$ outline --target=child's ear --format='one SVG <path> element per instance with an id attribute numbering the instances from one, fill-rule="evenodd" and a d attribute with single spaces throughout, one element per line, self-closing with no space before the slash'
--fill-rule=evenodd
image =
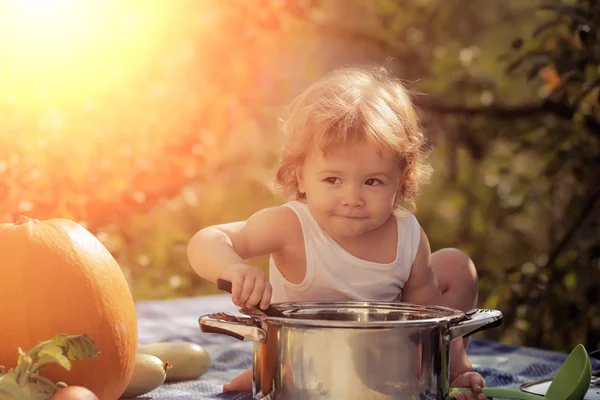
<path id="1" fill-rule="evenodd" d="M 402 186 L 409 176 L 410 172 L 410 170 L 409 168 L 405 168 L 405 169 L 400 176 L 400 183 Z"/>
<path id="2" fill-rule="evenodd" d="M 300 193 L 306 193 L 305 187 L 305 183 L 302 168 L 303 167 L 299 166 L 295 168 L 295 173 L 298 184 L 298 189 Z"/>
<path id="3" fill-rule="evenodd" d="M 404 197 L 405 186 L 405 183 L 410 174 L 410 170 L 409 168 L 405 168 L 405 170 L 401 173 L 399 183 L 399 187 L 398 191 L 400 195 L 400 199 Z"/>

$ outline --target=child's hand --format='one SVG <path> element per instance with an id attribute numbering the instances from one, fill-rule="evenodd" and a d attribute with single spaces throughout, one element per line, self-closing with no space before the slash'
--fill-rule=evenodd
<path id="1" fill-rule="evenodd" d="M 467 370 L 454 377 L 450 383 L 450 387 L 471 387 L 474 392 L 458 392 L 454 395 L 456 400 L 485 400 L 488 398 L 480 392 L 485 385 L 485 382 L 482 376 L 476 372 L 471 370 Z"/>
<path id="2" fill-rule="evenodd" d="M 260 269 L 244 264 L 234 264 L 226 268 L 219 277 L 232 283 L 232 300 L 234 304 L 240 307 L 250 308 L 256 306 L 260 301 L 260 308 L 265 309 L 270 303 L 272 292 L 272 288 L 265 273 Z"/>

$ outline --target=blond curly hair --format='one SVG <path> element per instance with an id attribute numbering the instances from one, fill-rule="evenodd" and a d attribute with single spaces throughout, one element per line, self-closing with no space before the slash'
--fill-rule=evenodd
<path id="1" fill-rule="evenodd" d="M 302 165 L 309 151 L 319 148 L 325 155 L 333 149 L 366 141 L 373 141 L 385 148 L 391 149 L 396 155 L 405 177 L 396 199 L 396 206 L 409 205 L 414 209 L 414 200 L 421 184 L 427 180 L 431 173 L 431 166 L 426 162 L 425 137 L 420 128 L 416 112 L 407 90 L 399 80 L 392 77 L 384 67 L 375 68 L 344 68 L 333 71 L 311 85 L 291 103 L 288 116 L 283 122 L 284 143 L 279 166 L 276 171 L 275 184 L 287 194 L 299 199 L 304 198 L 304 194 L 299 191 L 296 173 L 297 168 Z"/>

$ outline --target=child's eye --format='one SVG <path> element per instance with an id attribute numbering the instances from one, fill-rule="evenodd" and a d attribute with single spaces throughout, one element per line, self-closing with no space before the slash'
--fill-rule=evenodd
<path id="1" fill-rule="evenodd" d="M 329 178 L 325 178 L 324 181 L 331 184 L 337 184 L 341 183 L 341 179 L 334 177 L 327 177 Z"/>
<path id="2" fill-rule="evenodd" d="M 381 180 L 373 178 L 369 178 L 371 179 L 366 180 L 365 184 L 370 186 L 374 186 L 381 185 L 383 182 Z"/>

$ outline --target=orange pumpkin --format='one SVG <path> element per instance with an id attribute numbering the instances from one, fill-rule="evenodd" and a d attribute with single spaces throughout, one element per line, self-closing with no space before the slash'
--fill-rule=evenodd
<path id="1" fill-rule="evenodd" d="M 48 340 L 60 333 L 72 335 L 87 333 L 93 339 L 100 353 L 97 357 L 72 362 L 71 370 L 67 371 L 55 364 L 49 365 L 41 374 L 54 382 L 62 381 L 70 385 L 79 385 L 90 389 L 102 400 L 115 400 L 123 393 L 132 376 L 137 346 L 137 322 L 135 305 L 127 282 L 120 267 L 110 253 L 95 236 L 75 222 L 64 219 L 53 219 L 42 221 L 22 217 L 16 224 L 0 224 L 0 358 L 0 364 L 10 368 L 15 366 L 19 347 L 26 352 L 39 342 Z"/>

